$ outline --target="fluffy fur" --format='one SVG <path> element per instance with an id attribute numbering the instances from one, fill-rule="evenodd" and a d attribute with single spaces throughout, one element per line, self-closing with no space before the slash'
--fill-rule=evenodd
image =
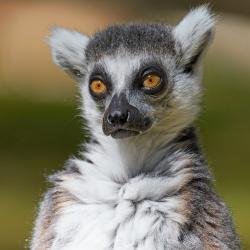
<path id="1" fill-rule="evenodd" d="M 198 144 L 196 133 L 193 123 L 200 110 L 201 84 L 201 72 L 200 61 L 213 33 L 214 18 L 205 5 L 192 11 L 175 27 L 159 24 L 134 24 L 113 26 L 90 37 L 76 32 L 59 28 L 53 31 L 49 40 L 54 62 L 64 70 L 74 75 L 80 84 L 80 92 L 82 96 L 82 112 L 89 128 L 89 141 L 85 145 L 81 159 L 72 159 L 66 164 L 65 169 L 50 177 L 52 187 L 44 196 L 34 230 L 31 246 L 32 250 L 52 249 L 71 250 L 83 249 L 92 250 L 166 250 L 190 249 L 188 250 L 240 249 L 238 238 L 234 230 L 229 211 L 213 190 L 211 183 L 212 179 Z M 129 103 L 152 122 L 152 126 L 138 135 L 118 140 L 104 134 L 102 128 L 105 113 L 114 95 L 121 93 L 126 97 Z M 151 96 L 135 89 L 134 85 L 142 68 L 153 64 L 162 69 L 165 86 L 164 91 L 157 95 Z M 89 82 L 93 73 L 105 76 L 106 81 L 112 86 L 110 93 L 105 99 L 98 101 L 90 94 Z"/>

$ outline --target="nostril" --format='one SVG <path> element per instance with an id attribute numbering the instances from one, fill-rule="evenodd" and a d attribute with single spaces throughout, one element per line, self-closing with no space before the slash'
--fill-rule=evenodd
<path id="1" fill-rule="evenodd" d="M 108 123 L 114 126 L 115 125 L 123 125 L 127 122 L 128 118 L 129 115 L 127 111 L 126 112 L 122 112 L 117 110 L 113 112 L 108 115 L 107 119 Z"/>
<path id="2" fill-rule="evenodd" d="M 110 113 L 107 118 L 108 123 L 112 125 L 114 124 L 114 118 Z"/>
<path id="3" fill-rule="evenodd" d="M 122 113 L 120 117 L 120 123 L 123 124 L 127 122 L 128 118 L 128 112 L 124 113 Z"/>

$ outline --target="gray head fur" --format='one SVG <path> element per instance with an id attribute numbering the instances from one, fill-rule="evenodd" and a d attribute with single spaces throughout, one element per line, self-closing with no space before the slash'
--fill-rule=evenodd
<path id="1" fill-rule="evenodd" d="M 94 60 L 98 60 L 104 55 L 114 55 L 121 47 L 128 51 L 132 54 L 139 54 L 143 52 L 150 54 L 175 54 L 175 42 L 172 36 L 172 27 L 162 24 L 127 24 L 125 25 L 118 25 L 109 27 L 105 30 L 97 33 L 93 37 L 86 48 L 86 58 L 90 61 Z"/>

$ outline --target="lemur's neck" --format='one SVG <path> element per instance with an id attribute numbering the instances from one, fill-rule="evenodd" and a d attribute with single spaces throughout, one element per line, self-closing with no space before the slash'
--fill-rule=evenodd
<path id="1" fill-rule="evenodd" d="M 147 172 L 152 166 L 150 165 L 154 164 L 154 159 L 159 158 L 160 151 L 164 151 L 164 147 L 170 143 L 176 136 L 176 134 L 170 134 L 154 133 L 146 135 L 125 141 L 121 141 L 117 144 L 121 151 L 121 157 L 124 157 L 129 171 L 131 175 L 135 175 L 139 172 Z"/>
<path id="2" fill-rule="evenodd" d="M 94 153 L 87 153 L 87 158 L 90 158 L 104 174 L 110 176 L 123 180 L 140 174 L 154 171 L 154 167 L 159 163 L 159 161 L 170 156 L 169 151 L 178 138 L 185 137 L 189 139 L 194 135 L 194 128 L 187 128 L 178 132 L 168 133 L 150 133 L 132 138 L 118 140 L 105 136 L 101 136 L 98 139 L 99 146 L 97 151 L 96 149 L 96 145 L 93 147 Z M 181 151 L 181 143 L 177 146 Z M 192 143 L 196 143 L 196 141 Z"/>

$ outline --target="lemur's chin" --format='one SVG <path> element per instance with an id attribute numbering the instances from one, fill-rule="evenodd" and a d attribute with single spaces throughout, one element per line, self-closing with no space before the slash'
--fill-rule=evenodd
<path id="1" fill-rule="evenodd" d="M 116 139 L 122 139 L 138 135 L 139 133 L 140 135 L 140 132 L 131 130 L 121 129 L 119 129 L 111 133 L 111 136 Z"/>

